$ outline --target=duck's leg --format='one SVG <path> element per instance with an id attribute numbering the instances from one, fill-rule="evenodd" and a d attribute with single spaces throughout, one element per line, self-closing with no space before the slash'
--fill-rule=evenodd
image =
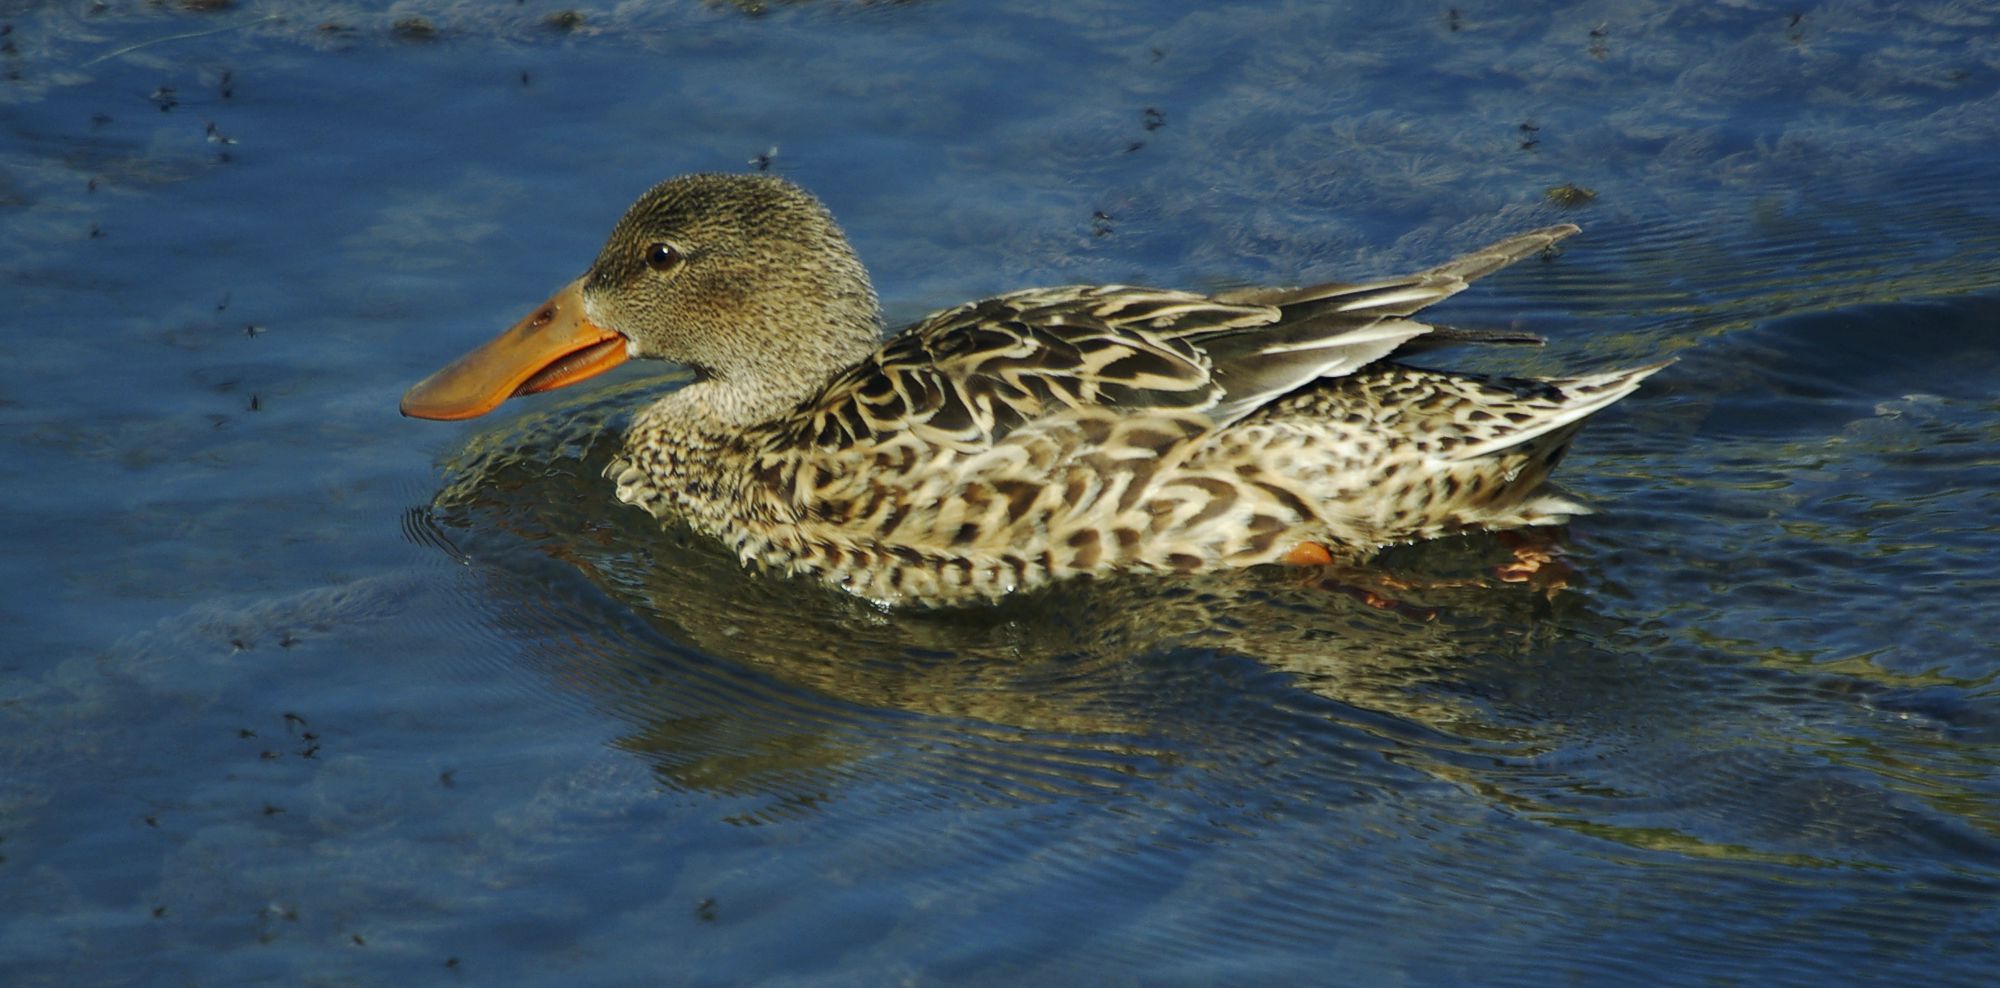
<path id="1" fill-rule="evenodd" d="M 1424 621 L 1436 619 L 1437 610 L 1408 603 L 1394 596 L 1399 592 L 1492 587 L 1485 579 L 1409 581 L 1383 569 L 1338 561 L 1326 545 L 1306 540 L 1280 558 L 1280 563 L 1309 570 L 1307 582 L 1322 589 L 1345 593 L 1370 606 Z M 1492 568 L 1493 579 L 1509 584 L 1526 584 L 1551 598 L 1566 586 L 1575 569 L 1561 559 L 1560 529 L 1543 527 L 1492 533 L 1512 554 L 1510 559 Z"/>
<path id="2" fill-rule="evenodd" d="M 1430 621 L 1437 617 L 1436 609 L 1413 606 L 1387 595 L 1389 591 L 1415 588 L 1411 584 L 1381 570 L 1336 563 L 1329 549 L 1320 543 L 1305 540 L 1281 557 L 1280 562 L 1286 565 L 1311 568 L 1308 582 L 1322 589 L 1345 593 L 1374 608 L 1391 611 L 1419 621 Z"/>
<path id="3" fill-rule="evenodd" d="M 1557 531 L 1548 527 L 1495 532 L 1496 538 L 1512 552 L 1510 561 L 1495 566 L 1493 572 L 1496 578 L 1506 583 L 1526 583 L 1551 596 L 1566 586 L 1575 569 L 1561 559 L 1562 551 L 1557 539 Z"/>
<path id="4" fill-rule="evenodd" d="M 1281 564 L 1293 566 L 1330 566 L 1333 562 L 1333 557 L 1329 549 L 1321 543 L 1312 541 L 1303 541 L 1286 553 L 1280 560 Z"/>

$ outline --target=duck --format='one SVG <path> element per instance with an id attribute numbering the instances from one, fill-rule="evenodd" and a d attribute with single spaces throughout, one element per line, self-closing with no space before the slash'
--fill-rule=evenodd
<path id="1" fill-rule="evenodd" d="M 617 499 L 727 545 L 747 567 L 822 582 L 885 607 L 977 604 L 1071 580 L 1124 572 L 1176 574 L 1235 567 L 1363 563 L 1385 547 L 1461 533 L 1556 526 L 1588 510 L 1545 483 L 1582 425 L 1668 364 L 1541 379 L 1426 369 L 1408 357 L 1446 345 L 1541 343 L 1531 334 L 1435 326 L 1413 317 L 1483 275 L 1547 251 L 1580 229 L 1569 223 L 1518 234 L 1414 274 L 1350 282 L 1198 292 L 1123 285 L 1077 285 L 1017 290 L 934 313 L 888 337 L 870 276 L 830 211 L 812 194 L 780 176 L 757 174 L 689 174 L 654 185 L 623 214 L 591 266 L 517 324 L 408 389 L 399 406 L 404 416 L 455 421 L 488 414 L 506 400 L 576 384 L 629 360 L 663 360 L 689 369 L 692 381 L 634 412 L 621 451 L 604 470 Z"/>

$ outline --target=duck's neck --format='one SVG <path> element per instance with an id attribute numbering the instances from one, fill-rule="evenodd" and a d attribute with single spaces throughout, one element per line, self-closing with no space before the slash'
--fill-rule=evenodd
<path id="1" fill-rule="evenodd" d="M 711 377 L 703 377 L 650 404 L 637 414 L 629 431 L 633 445 L 650 438 L 680 445 L 713 446 L 782 417 L 823 386 L 823 382 L 778 391 L 740 387 Z"/>
<path id="2" fill-rule="evenodd" d="M 649 415 L 674 416 L 689 426 L 729 435 L 774 422 L 794 412 L 800 405 L 817 396 L 838 375 L 872 355 L 880 346 L 880 335 L 872 322 L 843 332 L 802 337 L 794 336 L 785 345 L 768 348 L 769 352 L 750 352 L 698 372 L 697 380 L 647 409 Z M 770 337 L 784 339 L 784 334 L 773 331 Z"/>

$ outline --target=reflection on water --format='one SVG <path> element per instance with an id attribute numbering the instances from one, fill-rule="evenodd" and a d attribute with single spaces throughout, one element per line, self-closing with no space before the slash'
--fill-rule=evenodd
<path id="1" fill-rule="evenodd" d="M 0 633 L 0 983 L 493 983 L 1986 984 L 2000 940 L 2000 661 L 1987 618 L 2000 548 L 1999 280 L 2000 10 L 1991 3 L 1489 5 L 790 3 L 578 6 L 425 2 L 307 9 L 281 0 L 0 5 L 0 358 Z M 628 371 L 605 388 L 520 402 L 496 423 L 419 427 L 394 416 L 401 389 L 560 284 L 637 191 L 672 173 L 765 165 L 830 201 L 899 317 L 1026 284 L 1133 281 L 1202 288 L 1406 271 L 1470 245 L 1566 219 L 1585 227 L 1555 263 L 1518 265 L 1450 302 L 1454 324 L 1543 331 L 1557 346 L 1480 358 L 1532 375 L 1681 358 L 1584 433 L 1562 479 L 1599 510 L 1564 535 L 1576 578 L 1552 597 L 1484 578 L 1505 550 L 1483 537 L 1397 549 L 1382 564 L 1424 587 L 1392 613 L 1286 570 L 1068 586 L 989 609 L 906 615 L 742 569 L 716 548 L 615 505 L 598 473 L 633 402 L 674 384 Z M 1563 205 L 1546 192 L 1569 183 L 1596 195 Z"/>

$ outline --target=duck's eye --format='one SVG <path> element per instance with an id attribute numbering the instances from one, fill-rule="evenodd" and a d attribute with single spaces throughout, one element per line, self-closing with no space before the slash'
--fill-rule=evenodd
<path id="1" fill-rule="evenodd" d="M 682 254 L 670 244 L 659 242 L 649 244 L 644 253 L 645 263 L 655 272 L 664 272 L 678 266 L 682 260 Z"/>

